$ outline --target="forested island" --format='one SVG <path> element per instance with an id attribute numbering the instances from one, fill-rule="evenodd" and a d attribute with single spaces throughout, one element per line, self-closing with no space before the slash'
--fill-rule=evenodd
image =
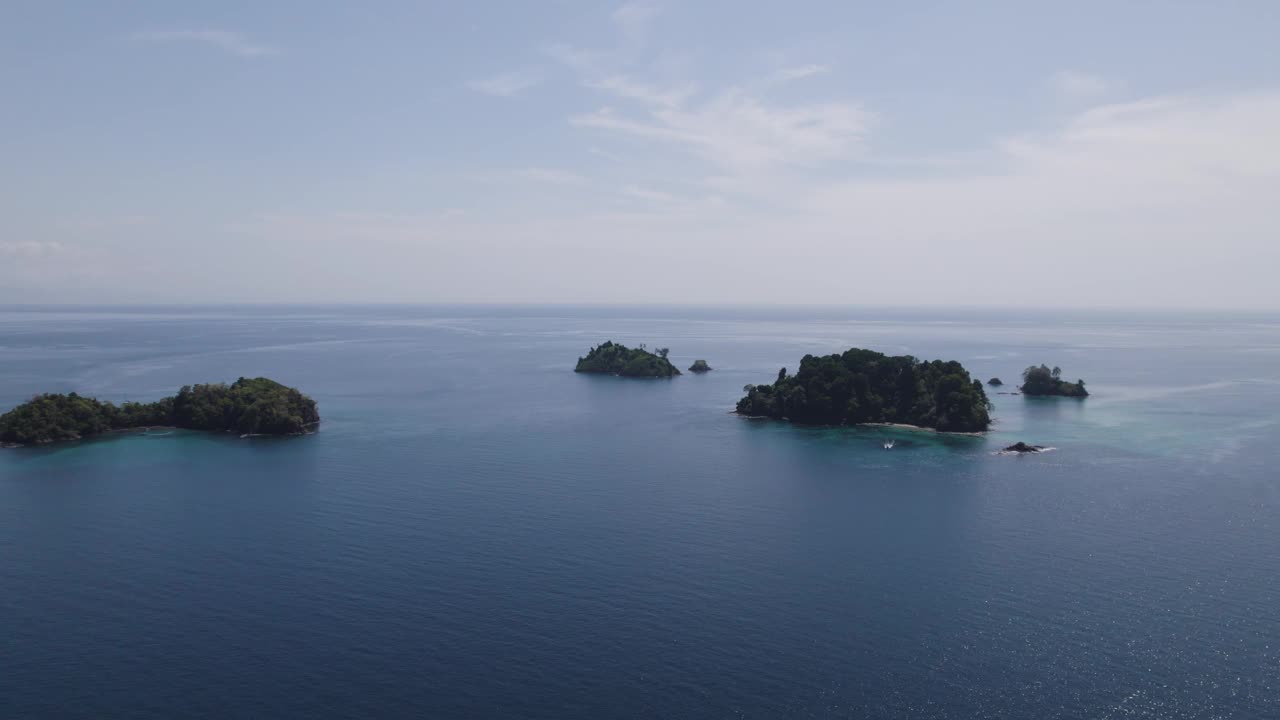
<path id="1" fill-rule="evenodd" d="M 234 432 L 244 435 L 279 435 L 302 434 L 320 421 L 315 401 L 295 389 L 266 378 L 242 378 L 231 384 L 206 384 L 183 387 L 173 396 L 149 403 L 127 402 L 117 405 L 73 393 L 40 395 L 0 416 L 0 442 L 17 445 L 43 444 L 63 440 L 73 440 L 115 431 L 160 426 L 197 430 Z"/>
<path id="2" fill-rule="evenodd" d="M 669 350 L 663 347 L 653 352 L 648 351 L 644 345 L 634 349 L 608 341 L 590 349 L 587 355 L 578 359 L 574 372 L 587 373 L 610 374 L 627 377 L 673 377 L 682 373 L 667 359 Z"/>
<path id="3" fill-rule="evenodd" d="M 950 432 L 982 432 L 990 427 L 990 403 L 980 380 L 974 379 L 960 363 L 953 361 L 921 361 L 911 356 L 889 356 L 870 350 L 853 348 L 842 354 L 819 357 L 807 355 L 801 360 L 799 371 L 791 377 L 783 367 L 773 385 L 749 385 L 744 388 L 746 395 L 737 403 L 736 412 L 750 416 L 760 416 L 811 424 L 846 425 L 877 423 L 904 424 Z"/>
<path id="4" fill-rule="evenodd" d="M 1089 395 L 1083 380 L 1077 380 L 1074 384 L 1061 379 L 1061 369 L 1057 367 L 1051 368 L 1043 365 L 1028 367 L 1023 373 L 1023 383 L 1020 389 L 1024 395 L 1043 396 L 1085 397 Z"/>
<path id="5" fill-rule="evenodd" d="M 689 369 L 690 372 L 697 373 L 703 373 L 711 371 L 712 369 L 704 359 L 697 359 Z"/>

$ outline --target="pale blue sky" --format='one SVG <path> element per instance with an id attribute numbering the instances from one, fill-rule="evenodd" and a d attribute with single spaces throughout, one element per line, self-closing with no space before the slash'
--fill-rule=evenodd
<path id="1" fill-rule="evenodd" d="M 1280 5 L 1273 2 L 663 2 L 601 3 L 73 2 L 9 0 L 0 14 L 0 302 L 340 301 L 960 304 L 1174 306 L 1279 309 L 1280 156 Z"/>

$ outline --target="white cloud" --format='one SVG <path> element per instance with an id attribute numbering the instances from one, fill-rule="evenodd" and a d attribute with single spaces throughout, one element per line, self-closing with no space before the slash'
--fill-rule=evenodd
<path id="1" fill-rule="evenodd" d="M 856 179 L 800 171 L 726 176 L 773 182 L 760 202 L 734 203 L 690 196 L 686 168 L 672 167 L 668 176 L 647 176 L 643 185 L 620 182 L 613 194 L 636 199 L 624 211 L 580 201 L 581 209 L 508 215 L 481 211 L 464 217 L 315 218 L 251 228 L 235 243 L 271 252 L 301 267 L 275 282 L 245 283 L 246 291 L 283 293 L 282 300 L 306 295 L 308 278 L 323 277 L 331 298 L 372 300 L 527 301 L 692 302 L 1057 305 L 1278 308 L 1280 296 L 1273 274 L 1280 265 L 1280 221 L 1273 209 L 1280 183 L 1280 91 L 1225 96 L 1158 98 L 1083 111 L 1053 131 L 1022 135 L 986 148 L 980 161 L 943 169 L 925 164 L 886 176 L 877 173 Z M 212 242 L 209 263 L 235 263 L 234 247 Z M 226 292 L 223 274 L 209 273 L 211 291 Z M 585 187 L 566 187 L 565 197 L 582 198 Z"/>
<path id="2" fill-rule="evenodd" d="M 643 103 L 671 107 L 679 107 L 697 92 L 696 86 L 690 83 L 674 87 L 659 87 L 642 83 L 622 75 L 612 75 L 599 79 L 589 80 L 584 83 L 587 87 L 607 92 L 620 98 L 637 101 Z"/>
<path id="3" fill-rule="evenodd" d="M 587 177 L 574 170 L 564 168 L 531 166 L 529 167 L 507 168 L 475 171 L 464 176 L 479 183 L 505 185 L 527 183 L 550 185 L 567 185 L 587 183 Z"/>
<path id="4" fill-rule="evenodd" d="M 1098 76 L 1076 71 L 1066 70 L 1054 74 L 1051 80 L 1051 85 L 1055 93 L 1061 98 L 1068 101 L 1086 101 L 1093 100 L 1107 93 L 1113 89 L 1113 85 L 1105 79 Z"/>
<path id="5" fill-rule="evenodd" d="M 1275 307 L 1280 301 L 1270 274 L 1280 263 L 1280 249 L 1273 243 L 1280 229 L 1273 207 L 1280 185 L 1280 92 L 1214 97 L 1158 98 L 1083 111 L 1057 131 L 1014 138 L 999 144 L 980 173 L 811 184 L 800 199 L 804 220 L 791 228 L 793 235 L 813 237 L 809 252 L 857 257 L 860 266 L 889 273 L 902 248 L 916 248 L 913 277 L 935 277 L 971 302 L 1170 306 Z M 956 289 L 953 279 L 968 276 L 983 280 L 966 290 Z M 942 301 L 945 297 L 920 297 L 921 302 Z"/>
<path id="6" fill-rule="evenodd" d="M 90 286 L 92 278 L 103 273 L 103 265 L 98 258 L 87 257 L 78 247 L 55 240 L 24 240 L 10 242 L 0 241 L 0 295 L 16 302 L 63 302 L 78 289 Z"/>
<path id="7" fill-rule="evenodd" d="M 0 257 L 11 258 L 38 258 L 61 255 L 66 252 L 66 247 L 59 241 L 19 241 L 17 242 L 0 242 Z"/>
<path id="8" fill-rule="evenodd" d="M 1025 136 L 1004 142 L 1003 152 L 1021 165 L 1094 173 L 1097 182 L 1106 184 L 1108 179 L 1143 174 L 1154 185 L 1185 182 L 1212 186 L 1252 178 L 1280 179 L 1280 95 L 1274 92 L 1215 96 L 1172 96 L 1101 106 L 1078 114 L 1058 132 L 1043 136 Z M 1113 198 L 1110 203 L 1123 203 L 1125 198 Z"/>
<path id="9" fill-rule="evenodd" d="M 516 169 L 510 172 L 510 176 L 517 179 L 539 183 L 554 184 L 576 184 L 585 182 L 587 178 L 576 172 L 564 169 L 537 167 Z"/>
<path id="10" fill-rule="evenodd" d="M 590 154 L 595 155 L 609 161 L 616 163 L 625 161 L 623 157 L 615 153 L 593 146 L 592 146 L 587 149 Z"/>
<path id="11" fill-rule="evenodd" d="M 624 4 L 615 10 L 612 15 L 613 21 L 628 42 L 634 44 L 643 42 L 651 24 L 659 12 L 658 6 L 645 2 L 632 1 Z"/>
<path id="12" fill-rule="evenodd" d="M 671 202 L 677 200 L 677 196 L 670 193 L 634 185 L 630 185 L 622 188 L 622 193 L 627 196 L 638 199 L 656 202 Z"/>
<path id="13" fill-rule="evenodd" d="M 607 49 L 587 49 L 560 43 L 551 44 L 542 49 L 544 53 L 572 70 L 583 78 L 602 80 L 606 78 L 620 67 L 638 60 L 644 53 L 651 25 L 660 12 L 659 7 L 649 2 L 633 1 L 619 6 L 610 16 L 618 34 L 616 41 Z"/>
<path id="14" fill-rule="evenodd" d="M 197 29 L 195 30 L 170 30 L 145 32 L 135 35 L 140 39 L 157 42 L 193 42 L 202 44 L 239 57 L 257 57 L 278 54 L 278 49 L 253 42 L 240 33 L 214 29 Z"/>
<path id="15" fill-rule="evenodd" d="M 801 105 L 771 105 L 738 89 L 729 89 L 699 104 L 687 107 L 658 104 L 645 116 L 639 118 L 623 115 L 608 107 L 590 113 L 571 117 L 570 122 L 575 126 L 614 131 L 663 141 L 687 147 L 721 168 L 737 171 L 760 171 L 782 166 L 813 166 L 841 157 L 859 145 L 873 119 L 873 115 L 850 103 L 824 103 Z"/>
<path id="16" fill-rule="evenodd" d="M 584 75 L 594 72 L 596 68 L 603 64 L 608 52 L 578 48 L 561 43 L 546 46 L 543 51 L 546 55 L 578 73 Z"/>
<path id="17" fill-rule="evenodd" d="M 513 97 L 527 90 L 536 86 L 542 82 L 541 74 L 534 70 L 520 70 L 498 74 L 490 77 L 472 81 L 467 84 L 469 88 L 480 93 L 498 97 Z"/>
<path id="18" fill-rule="evenodd" d="M 597 288 L 584 269 L 566 286 L 527 286 L 528 295 L 547 300 L 607 297 L 617 301 L 642 300 L 656 293 L 686 301 L 945 303 L 1239 307 L 1278 307 L 1280 296 L 1271 275 L 1280 264 L 1280 223 L 1272 209 L 1280 182 L 1280 92 L 1211 97 L 1174 97 L 1103 106 L 1080 113 L 1053 131 L 1019 135 L 996 144 L 962 167 L 914 166 L 888 176 L 876 173 L 855 180 L 792 168 L 775 173 L 726 172 L 723 182 L 756 182 L 751 190 L 767 202 L 731 203 L 684 201 L 689 179 L 681 168 L 640 185 L 622 185 L 621 194 L 650 203 L 643 212 L 583 214 L 510 225 L 473 225 L 456 231 L 477 238 L 519 237 L 523 247 L 572 251 L 580 269 L 615 267 L 622 262 L 635 271 Z M 635 120 L 618 131 L 698 149 L 684 125 Z M 684 259 L 676 272 L 663 270 L 667 258 L 678 251 Z M 591 241 L 603 233 L 617 241 L 601 251 Z M 805 276 L 803 287 L 776 278 Z"/>
<path id="19" fill-rule="evenodd" d="M 765 80 L 765 85 L 772 85 L 781 84 L 814 76 L 829 73 L 831 68 L 823 65 L 811 64 L 785 68 L 772 72 Z"/>
<path id="20" fill-rule="evenodd" d="M 618 66 L 635 66 L 626 52 L 583 50 L 556 44 L 545 51 L 577 74 L 583 86 L 640 108 L 622 111 L 606 105 L 593 112 L 571 115 L 571 125 L 657 141 L 692 153 L 721 170 L 739 174 L 766 171 L 782 167 L 812 167 L 840 158 L 859 145 L 874 116 L 852 102 L 833 102 L 778 104 L 764 100 L 742 87 L 730 87 L 716 93 L 700 95 L 698 85 L 684 77 L 686 72 L 681 62 L 671 63 L 669 54 L 647 65 L 648 73 L 617 71 Z M 786 67 L 765 78 L 765 86 L 829 72 L 826 66 L 810 64 Z M 615 19 L 631 26 L 649 22 L 654 12 L 651 6 L 631 4 L 615 12 Z M 645 74 L 665 79 L 645 79 Z"/>

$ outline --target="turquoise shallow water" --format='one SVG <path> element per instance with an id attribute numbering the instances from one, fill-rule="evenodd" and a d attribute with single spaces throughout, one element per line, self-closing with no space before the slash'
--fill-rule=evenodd
<path id="1" fill-rule="evenodd" d="M 264 307 L 258 308 L 0 309 L 0 404 L 7 408 L 38 391 L 77 391 L 112 400 L 155 398 L 187 383 L 266 374 L 313 394 L 325 419 L 320 433 L 306 438 L 254 441 L 184 432 L 0 452 L 0 717 L 1040 717 L 1266 718 L 1280 714 L 1280 530 L 1276 432 L 1280 424 L 1280 319 L 1264 317 L 804 309 Z M 853 346 L 961 361 L 983 379 L 996 374 L 1011 385 L 1022 367 L 1041 360 L 1087 380 L 1094 396 L 1083 402 L 995 395 L 997 430 L 984 439 L 875 429 L 800 428 L 728 415 L 744 383 L 766 381 L 805 355 Z M 681 368 L 705 357 L 716 371 L 662 382 L 579 376 L 569 371 L 578 355 L 602 339 L 669 347 Z M 1058 449 L 1030 458 L 991 454 L 1019 438 Z"/>

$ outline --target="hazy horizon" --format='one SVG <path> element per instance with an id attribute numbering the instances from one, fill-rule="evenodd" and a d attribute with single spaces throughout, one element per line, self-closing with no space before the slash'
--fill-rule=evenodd
<path id="1" fill-rule="evenodd" d="M 1046 316 L 1075 313 L 1085 316 L 1133 316 L 1159 318 L 1166 316 L 1224 316 L 1240 318 L 1255 317 L 1269 321 L 1280 317 L 1280 310 L 1269 308 L 1248 308 L 1224 306 L 1166 306 L 1048 305 L 1011 307 L 993 304 L 940 304 L 811 303 L 707 302 L 581 302 L 391 301 L 347 301 L 302 300 L 298 301 L 190 301 L 116 302 L 0 302 L 0 312 L 75 312 L 130 311 L 151 312 L 159 310 L 199 311 L 282 310 L 288 311 L 333 310 L 439 310 L 526 312 L 545 311 L 679 311 L 695 318 L 699 313 L 756 312 L 766 315 L 801 315 L 812 312 L 824 317 L 834 313 L 855 315 L 878 312 L 904 316 L 917 314 L 935 317 L 966 316 L 977 314 L 999 314 L 1007 316 Z"/>
<path id="2" fill-rule="evenodd" d="M 750 8 L 720 1 L 443 5 L 391 2 L 369 7 L 230 2 L 200 7 L 141 1 L 103 7 L 53 1 L 7 8 L 0 31 L 0 88 L 9 99 L 0 133 L 0 304 L 337 304 L 658 305 L 1280 310 L 1280 216 L 1280 67 L 1271 55 L 1280 17 L 1268 2 L 1050 5 L 1009 2 L 857 7 L 825 0 Z"/>

